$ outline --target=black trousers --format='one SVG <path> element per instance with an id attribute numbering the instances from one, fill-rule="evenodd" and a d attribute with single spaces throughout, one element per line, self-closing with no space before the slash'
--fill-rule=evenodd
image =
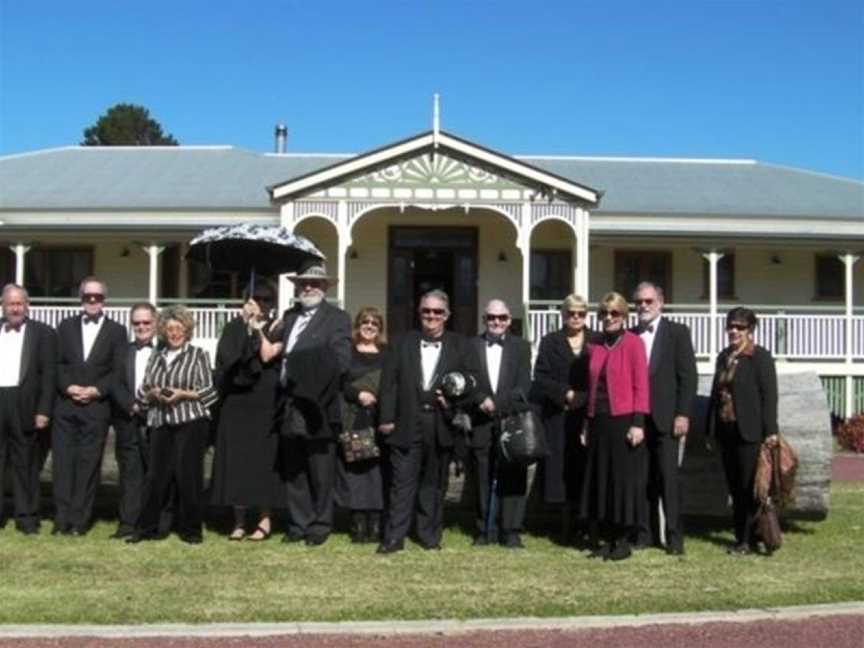
<path id="1" fill-rule="evenodd" d="M 475 527 L 477 534 L 494 541 L 503 540 L 509 535 L 518 534 L 523 530 L 527 490 L 527 467 L 505 462 L 497 451 L 497 443 L 491 442 L 481 447 L 472 447 L 470 455 L 472 471 L 474 475 L 477 494 Z M 497 510 L 493 519 L 489 517 L 490 498 L 493 482 L 495 486 L 495 506 Z"/>
<path id="2" fill-rule="evenodd" d="M 408 448 L 390 446 L 391 485 L 387 526 L 384 538 L 387 543 L 399 542 L 409 533 L 413 513 L 416 506 L 416 522 L 415 527 L 417 538 L 423 545 L 432 546 L 440 543 L 443 530 L 443 504 L 447 489 L 452 449 L 440 446 L 437 437 L 437 425 L 442 424 L 437 411 L 423 411 L 418 415 L 417 428 L 413 442 Z"/>
<path id="3" fill-rule="evenodd" d="M 119 471 L 118 480 L 119 500 L 118 504 L 119 522 L 119 532 L 130 532 L 134 529 L 141 512 L 144 484 L 144 436 L 146 429 L 143 420 L 137 417 L 122 417 L 114 420 L 113 425 L 115 436 L 115 455 Z"/>
<path id="4" fill-rule="evenodd" d="M 166 503 L 172 494 L 172 486 L 176 488 L 177 504 L 174 514 L 176 528 L 181 535 L 201 536 L 203 523 L 203 461 L 209 430 L 209 420 L 197 419 L 184 424 L 173 426 L 163 426 L 152 430 L 150 436 L 150 453 L 142 508 L 136 527 L 142 535 L 154 537 L 160 534 L 160 520 Z"/>
<path id="5" fill-rule="evenodd" d="M 736 543 L 752 544 L 754 540 L 752 522 L 758 506 L 753 493 L 754 482 L 761 442 L 750 442 L 741 437 L 735 424 L 718 425 L 717 435 L 721 450 L 722 460 L 729 490 L 732 498 L 734 528 Z"/>
<path id="6" fill-rule="evenodd" d="M 8 464 L 11 469 L 15 521 L 16 527 L 22 530 L 38 529 L 39 523 L 38 474 L 34 482 L 34 474 L 36 429 L 22 429 L 18 403 L 19 387 L 2 387 L 0 391 L 0 519 L 3 518 L 4 499 L 3 494 L 6 477 L 5 469 Z"/>
<path id="7" fill-rule="evenodd" d="M 289 515 L 287 531 L 289 535 L 307 537 L 326 538 L 332 530 L 333 524 L 336 463 L 335 442 L 331 439 L 315 439 L 282 437 L 280 446 L 282 475 L 284 479 L 287 496 L 287 507 Z"/>
<path id="8" fill-rule="evenodd" d="M 659 507 L 662 503 L 665 520 L 665 530 L 666 546 L 679 547 L 683 542 L 683 531 L 680 519 L 681 504 L 680 499 L 678 458 L 680 440 L 669 431 L 660 431 L 650 419 L 646 424 L 646 449 L 642 469 L 642 478 L 644 485 L 645 498 L 639 517 L 638 541 L 647 544 L 658 544 L 661 537 Z"/>
<path id="9" fill-rule="evenodd" d="M 94 500 L 99 482 L 101 461 L 109 424 L 108 417 L 94 416 L 92 411 L 87 411 L 86 406 L 70 410 L 61 406 L 56 414 L 52 430 L 53 473 L 55 512 L 55 526 L 61 529 L 76 529 L 83 532 L 91 525 Z"/>

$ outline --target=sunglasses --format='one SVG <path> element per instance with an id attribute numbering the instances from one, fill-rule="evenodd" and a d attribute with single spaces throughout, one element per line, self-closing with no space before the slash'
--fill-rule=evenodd
<path id="1" fill-rule="evenodd" d="M 583 319 L 587 317 L 587 311 L 583 310 L 567 310 L 566 314 L 568 318 L 578 318 Z"/>
<path id="2" fill-rule="evenodd" d="M 446 310 L 442 308 L 421 308 L 420 311 L 421 315 L 430 315 L 443 316 L 446 312 Z"/>
<path id="3" fill-rule="evenodd" d="M 732 323 L 727 326 L 727 331 L 745 331 L 749 330 L 749 326 L 745 324 L 736 323 Z"/>
<path id="4" fill-rule="evenodd" d="M 151 320 L 146 320 L 142 321 L 138 320 L 140 321 L 132 321 L 131 323 L 133 327 L 137 327 L 148 326 L 152 325 L 155 323 Z"/>
<path id="5" fill-rule="evenodd" d="M 104 294 L 96 293 L 84 293 L 81 297 L 82 303 L 89 303 L 91 304 L 104 302 L 105 298 Z"/>
<path id="6" fill-rule="evenodd" d="M 598 316 L 602 319 L 608 317 L 615 318 L 622 317 L 622 312 L 615 310 L 599 310 Z"/>
<path id="7" fill-rule="evenodd" d="M 273 302 L 273 297 L 269 295 L 253 295 L 252 299 L 257 302 L 265 303 L 269 303 Z"/>
<path id="8" fill-rule="evenodd" d="M 490 322 L 497 321 L 506 322 L 510 320 L 510 315 L 506 314 L 486 314 L 485 317 L 486 321 Z"/>
<path id="9" fill-rule="evenodd" d="M 649 299 L 635 299 L 634 302 L 637 306 L 642 305 L 651 305 L 656 301 L 652 298 L 647 298 Z"/>

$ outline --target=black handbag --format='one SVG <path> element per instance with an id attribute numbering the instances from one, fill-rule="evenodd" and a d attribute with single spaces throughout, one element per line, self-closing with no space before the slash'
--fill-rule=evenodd
<path id="1" fill-rule="evenodd" d="M 375 459 L 380 458 L 380 449 L 377 444 L 375 430 L 371 427 L 357 429 L 340 433 L 338 437 L 346 463 L 352 463 L 360 461 Z"/>
<path id="2" fill-rule="evenodd" d="M 548 454 L 545 436 L 545 431 L 539 417 L 526 402 L 524 409 L 502 416 L 499 421 L 499 430 L 498 445 L 499 453 L 504 461 L 517 465 L 528 466 L 543 458 Z"/>

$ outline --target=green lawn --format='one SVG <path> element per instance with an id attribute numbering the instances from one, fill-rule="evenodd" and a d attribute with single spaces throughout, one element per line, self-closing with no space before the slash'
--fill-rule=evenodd
<path id="1" fill-rule="evenodd" d="M 174 539 L 131 546 L 107 539 L 114 526 L 102 522 L 84 539 L 48 536 L 23 537 L 9 525 L 0 534 L 0 623 L 110 623 L 352 620 L 548 616 L 709 610 L 864 600 L 864 485 L 839 483 L 832 488 L 831 514 L 824 522 L 796 522 L 782 550 L 770 559 L 756 556 L 733 558 L 724 553 L 731 534 L 725 527 L 691 529 L 685 558 L 670 558 L 658 550 L 647 550 L 622 563 L 599 563 L 541 537 L 526 536 L 527 551 L 514 552 L 498 548 L 472 548 L 469 537 L 455 529 L 446 532 L 443 552 L 426 552 L 411 544 L 405 552 L 388 557 L 375 556 L 373 546 L 352 546 L 342 533 L 320 548 L 281 544 L 276 537 L 263 544 L 229 543 L 223 536 L 208 533 L 202 546 L 187 546 Z"/>

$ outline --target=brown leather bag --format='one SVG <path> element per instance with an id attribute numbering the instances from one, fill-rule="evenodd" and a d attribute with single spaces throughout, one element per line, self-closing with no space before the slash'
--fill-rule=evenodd
<path id="1" fill-rule="evenodd" d="M 771 454 L 772 473 L 771 486 L 770 490 L 765 497 L 760 500 L 760 504 L 754 518 L 754 531 L 756 536 L 765 546 L 766 550 L 770 553 L 782 547 L 783 535 L 779 517 L 778 504 L 782 495 L 780 479 L 781 467 L 781 448 L 777 446 L 769 450 Z"/>

